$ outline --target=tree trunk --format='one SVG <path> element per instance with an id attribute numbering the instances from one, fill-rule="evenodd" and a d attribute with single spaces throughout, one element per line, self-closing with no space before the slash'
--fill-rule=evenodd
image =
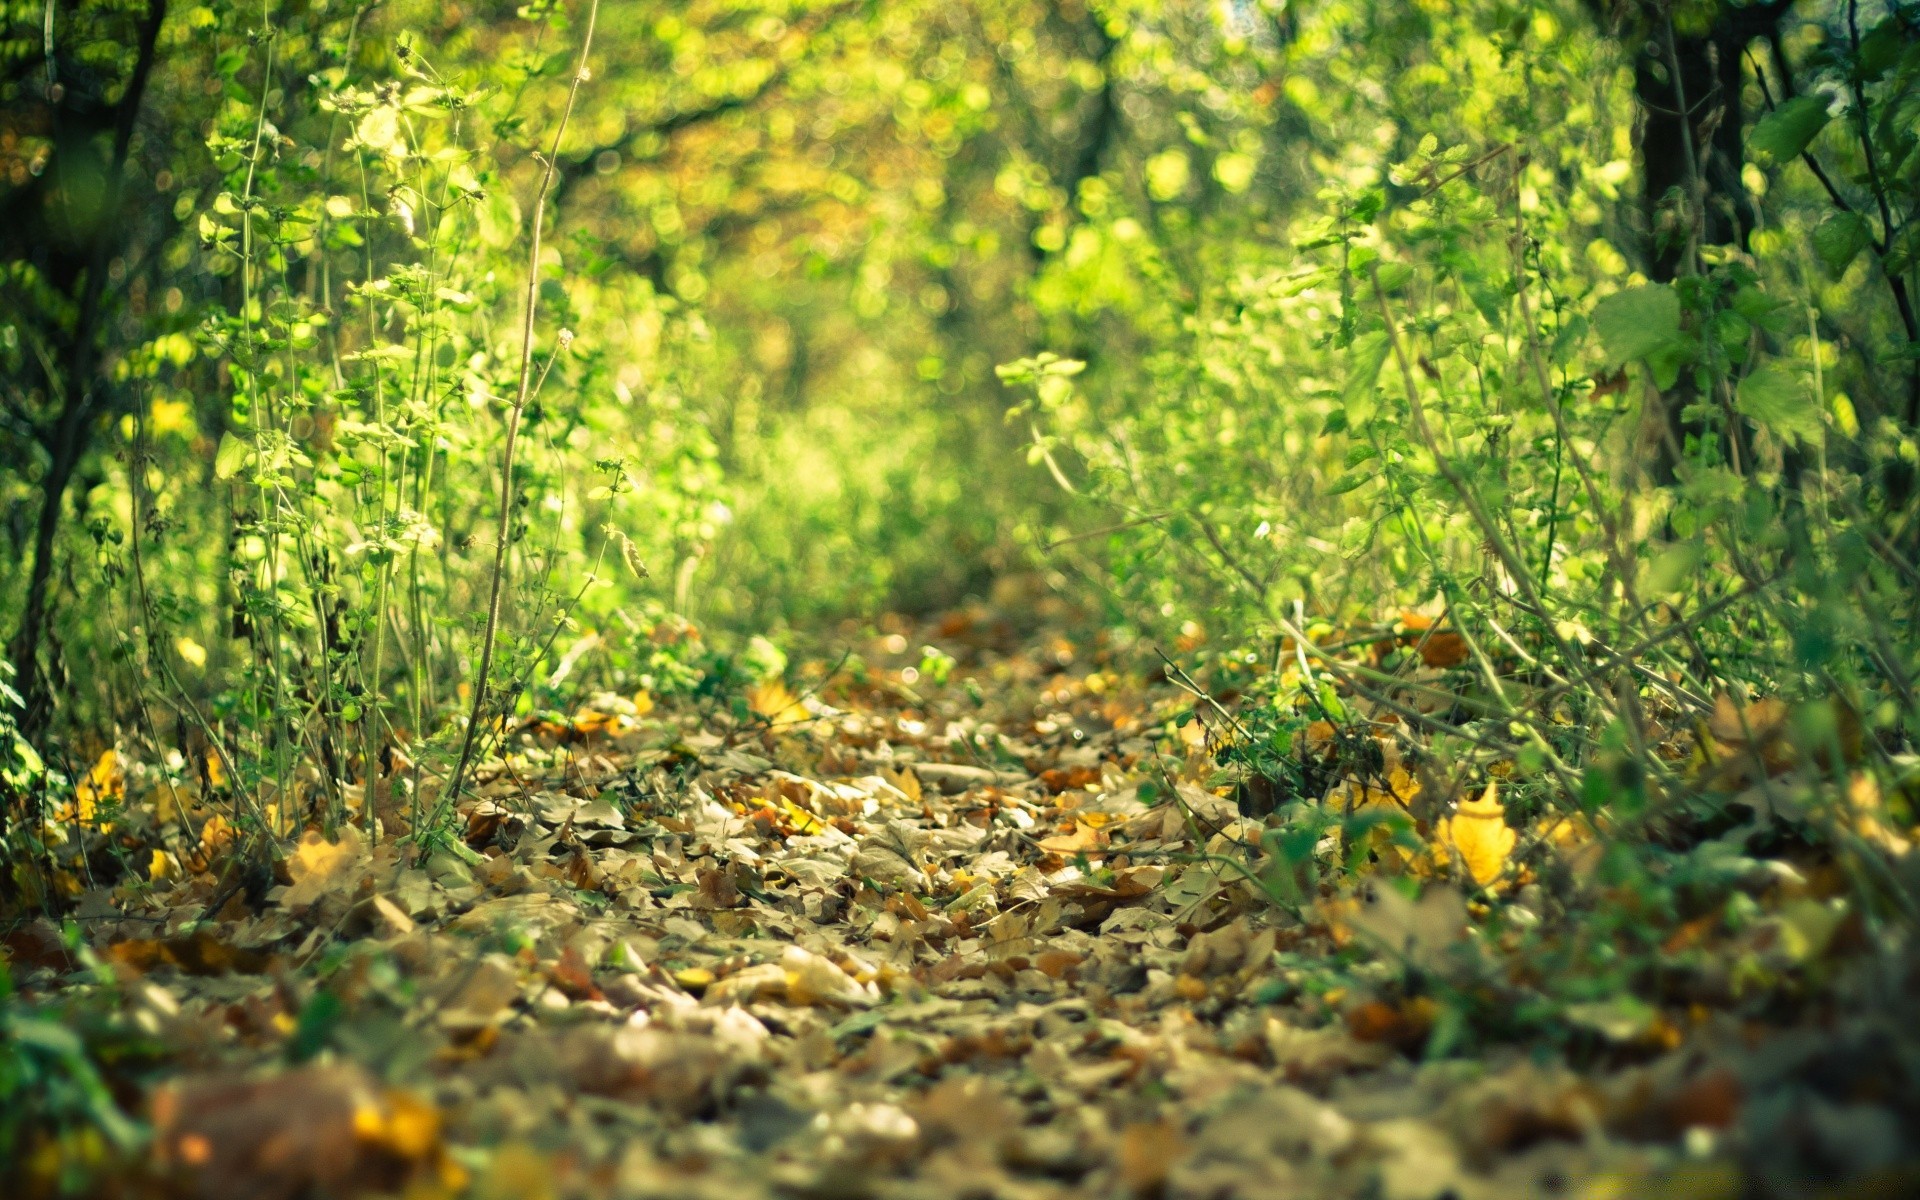
<path id="1" fill-rule="evenodd" d="M 1702 32 L 1677 31 L 1666 3 L 1643 3 L 1632 33 L 1639 38 L 1635 53 L 1635 92 L 1641 119 L 1638 149 L 1642 180 L 1642 208 L 1647 228 L 1646 258 L 1649 278 L 1662 283 L 1699 272 L 1701 247 L 1712 246 L 1746 249 L 1757 215 L 1743 182 L 1745 122 L 1742 101 L 1742 55 L 1750 41 L 1773 34 L 1792 0 L 1773 0 L 1741 9 L 1720 4 L 1710 25 Z M 1663 398 L 1667 434 L 1651 470 L 1656 483 L 1673 483 L 1687 438 L 1706 435 L 1703 422 L 1683 420 L 1682 412 L 1702 398 L 1685 372 Z M 1738 429 L 1728 429 L 1728 454 L 1741 454 Z"/>
<path id="2" fill-rule="evenodd" d="M 136 57 L 121 94 L 111 110 L 112 141 L 104 216 L 92 227 L 85 242 L 61 257 L 83 266 L 70 277 L 79 289 L 72 326 L 58 340 L 63 378 L 46 377 L 48 393 L 59 397 L 60 409 L 54 420 L 39 433 L 50 464 L 41 484 L 42 506 L 36 528 L 28 587 L 19 624 L 10 648 L 18 687 L 26 706 L 20 728 L 31 737 L 43 733 L 52 714 L 52 697 L 39 655 L 47 629 L 57 535 L 67 490 L 92 441 L 93 431 L 104 410 L 104 381 L 97 378 L 101 355 L 98 343 L 106 306 L 106 274 L 115 255 L 125 251 L 128 234 L 122 212 L 125 178 L 134 131 L 157 54 L 158 39 L 167 11 L 167 0 L 149 0 L 136 32 Z M 49 95 L 56 130 L 74 117 L 97 122 L 97 113 L 86 111 L 93 98 L 79 89 Z"/>

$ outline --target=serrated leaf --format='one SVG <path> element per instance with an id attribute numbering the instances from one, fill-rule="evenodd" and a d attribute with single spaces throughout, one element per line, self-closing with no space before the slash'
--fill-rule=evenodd
<path id="1" fill-rule="evenodd" d="M 1647 284 L 1617 292 L 1600 300 L 1593 311 L 1592 322 L 1612 362 L 1625 362 L 1644 358 L 1677 339 L 1680 332 L 1681 306 L 1677 294 L 1667 285 Z"/>
<path id="2" fill-rule="evenodd" d="M 1820 440 L 1824 430 L 1819 404 L 1807 380 L 1793 367 L 1776 361 L 1764 364 L 1741 381 L 1736 392 L 1736 409 L 1764 428 L 1792 442 Z"/>
<path id="3" fill-rule="evenodd" d="M 1830 272 L 1837 276 L 1844 272 L 1858 254 L 1872 243 L 1871 229 L 1856 212 L 1835 212 L 1813 230 L 1812 240 L 1816 253 Z"/>
<path id="4" fill-rule="evenodd" d="M 1748 148 L 1756 159 L 1764 164 L 1785 162 L 1800 155 L 1829 121 L 1826 101 L 1812 96 L 1800 96 L 1786 101 L 1759 121 L 1748 135 Z"/>

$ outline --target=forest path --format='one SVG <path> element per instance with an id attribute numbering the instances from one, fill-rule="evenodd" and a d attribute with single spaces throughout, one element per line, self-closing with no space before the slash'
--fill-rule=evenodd
<path id="1" fill-rule="evenodd" d="M 1215 760 L 1189 690 L 1114 672 L 1098 650 L 978 612 L 875 641 L 857 677 L 843 669 L 813 696 L 766 684 L 729 712 L 608 695 L 516 731 L 461 805 L 465 849 L 414 867 L 389 844 L 309 833 L 257 910 L 236 898 L 215 921 L 196 923 L 211 876 L 135 901 L 92 897 L 91 940 L 171 1059 L 153 1099 L 157 1174 L 168 1194 L 265 1197 L 400 1191 L 409 1196 L 1374 1197 L 1402 1200 L 1567 1194 L 1734 1196 L 1744 1184 L 1727 1142 L 1755 1080 L 1795 1069 L 1750 1051 L 1741 1021 L 1696 1007 L 1689 1019 L 1602 1000 L 1552 1046 L 1459 1027 L 1465 991 L 1496 1008 L 1523 972 L 1473 923 L 1459 890 L 1433 881 L 1416 904 L 1384 878 L 1290 909 L 1233 865 L 1265 870 L 1264 824 L 1204 785 Z"/>

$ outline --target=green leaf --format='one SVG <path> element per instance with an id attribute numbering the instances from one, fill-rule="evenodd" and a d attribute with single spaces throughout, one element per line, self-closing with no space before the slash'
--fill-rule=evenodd
<path id="1" fill-rule="evenodd" d="M 1696 347 L 1686 339 L 1678 338 L 1662 343 L 1645 361 L 1659 390 L 1665 391 L 1675 386 L 1682 370 L 1693 357 Z"/>
<path id="2" fill-rule="evenodd" d="M 1375 473 L 1354 471 L 1345 474 L 1327 486 L 1325 494 L 1330 496 L 1343 494 L 1356 490 L 1377 478 Z"/>
<path id="3" fill-rule="evenodd" d="M 1829 271 L 1837 276 L 1843 273 L 1858 254 L 1872 243 L 1871 229 L 1856 212 L 1837 212 L 1832 214 L 1813 231 L 1812 240 L 1816 252 Z"/>
<path id="4" fill-rule="evenodd" d="M 1643 1035 L 1653 1024 L 1659 1015 L 1658 1011 L 1636 997 L 1624 993 L 1607 999 L 1570 1004 L 1564 1010 L 1565 1017 L 1571 1022 L 1598 1033 L 1612 1041 L 1629 1042 Z"/>
<path id="5" fill-rule="evenodd" d="M 1748 286 L 1738 289 L 1732 300 L 1732 309 L 1762 329 L 1781 334 L 1792 324 L 1796 324 L 1790 312 L 1791 302 L 1771 297 L 1757 287 Z"/>
<path id="6" fill-rule="evenodd" d="M 1761 366 L 1741 381 L 1736 394 L 1736 409 L 1764 428 L 1790 441 L 1816 441 L 1822 437 L 1824 430 L 1819 404 L 1807 381 L 1797 369 L 1777 361 Z"/>
<path id="7" fill-rule="evenodd" d="M 1378 287 L 1385 293 L 1395 293 L 1412 278 L 1412 268 L 1404 263 L 1386 263 L 1379 268 L 1377 278 Z"/>
<path id="8" fill-rule="evenodd" d="M 286 1043 L 283 1051 L 288 1063 L 299 1064 L 308 1061 L 329 1044 L 345 1012 L 340 998 L 330 991 L 319 991 L 304 1005 L 297 1019 L 296 1026 Z"/>
<path id="9" fill-rule="evenodd" d="M 1801 155 L 1829 120 L 1826 101 L 1812 96 L 1799 96 L 1785 102 L 1758 122 L 1748 136 L 1748 149 L 1763 165 L 1782 163 Z"/>
<path id="10" fill-rule="evenodd" d="M 1604 298 L 1594 307 L 1592 322 L 1612 362 L 1624 362 L 1644 358 L 1677 339 L 1680 332 L 1681 306 L 1677 294 L 1667 285 L 1647 284 L 1617 292 Z"/>
<path id="11" fill-rule="evenodd" d="M 1688 579 L 1705 557 L 1705 547 L 1698 539 L 1674 543 L 1659 554 L 1646 569 L 1642 590 L 1648 594 L 1663 595 L 1681 590 Z"/>
<path id="12" fill-rule="evenodd" d="M 1358 428 L 1372 418 L 1377 407 L 1375 386 L 1390 349 L 1385 331 L 1373 331 L 1357 337 L 1349 348 L 1343 402 L 1349 428 Z"/>
<path id="13" fill-rule="evenodd" d="M 215 458 L 215 476 L 221 480 L 231 479 L 243 468 L 252 452 L 250 444 L 231 433 L 223 433 Z"/>

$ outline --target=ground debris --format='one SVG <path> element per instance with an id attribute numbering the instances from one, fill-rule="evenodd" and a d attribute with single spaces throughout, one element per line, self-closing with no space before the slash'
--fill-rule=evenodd
<path id="1" fill-rule="evenodd" d="M 953 688 L 914 699 L 878 686 L 762 696 L 746 724 L 672 706 L 521 731 L 459 806 L 454 838 L 427 855 L 353 827 L 308 831 L 287 849 L 275 887 L 202 921 L 215 866 L 86 893 L 86 949 L 44 922 L 7 935 L 23 987 L 50 996 L 90 952 L 120 983 L 126 1019 L 168 1048 L 169 1064 L 139 1101 L 154 1134 L 136 1178 L 169 1195 L 926 1196 L 1457 1197 L 1738 1194 L 1756 1178 L 1911 1180 L 1920 1050 L 1911 1029 L 1831 1014 L 1827 1025 L 1777 1031 L 1759 1006 L 1701 999 L 1735 990 L 1698 952 L 1717 939 L 1750 990 L 1809 969 L 1847 971 L 1848 909 L 1800 868 L 1728 852 L 1716 861 L 1755 915 L 1736 931 L 1700 917 L 1671 931 L 1670 995 L 1618 989 L 1552 1007 L 1528 956 L 1559 951 L 1542 931 L 1598 878 L 1581 858 L 1596 835 L 1574 820 L 1512 818 L 1491 780 L 1445 810 L 1437 785 L 1415 782 L 1397 746 L 1308 800 L 1362 820 L 1327 824 L 1292 861 L 1280 815 L 1251 816 L 1176 718 L 1193 698 L 1164 684 L 1039 669 L 1020 651 L 963 659 L 980 704 Z M 1903 986 L 1884 961 L 1847 984 L 1861 995 Z M 1426 792 L 1430 824 L 1374 820 Z M 1357 845 L 1371 866 L 1340 879 L 1326 872 Z"/>

